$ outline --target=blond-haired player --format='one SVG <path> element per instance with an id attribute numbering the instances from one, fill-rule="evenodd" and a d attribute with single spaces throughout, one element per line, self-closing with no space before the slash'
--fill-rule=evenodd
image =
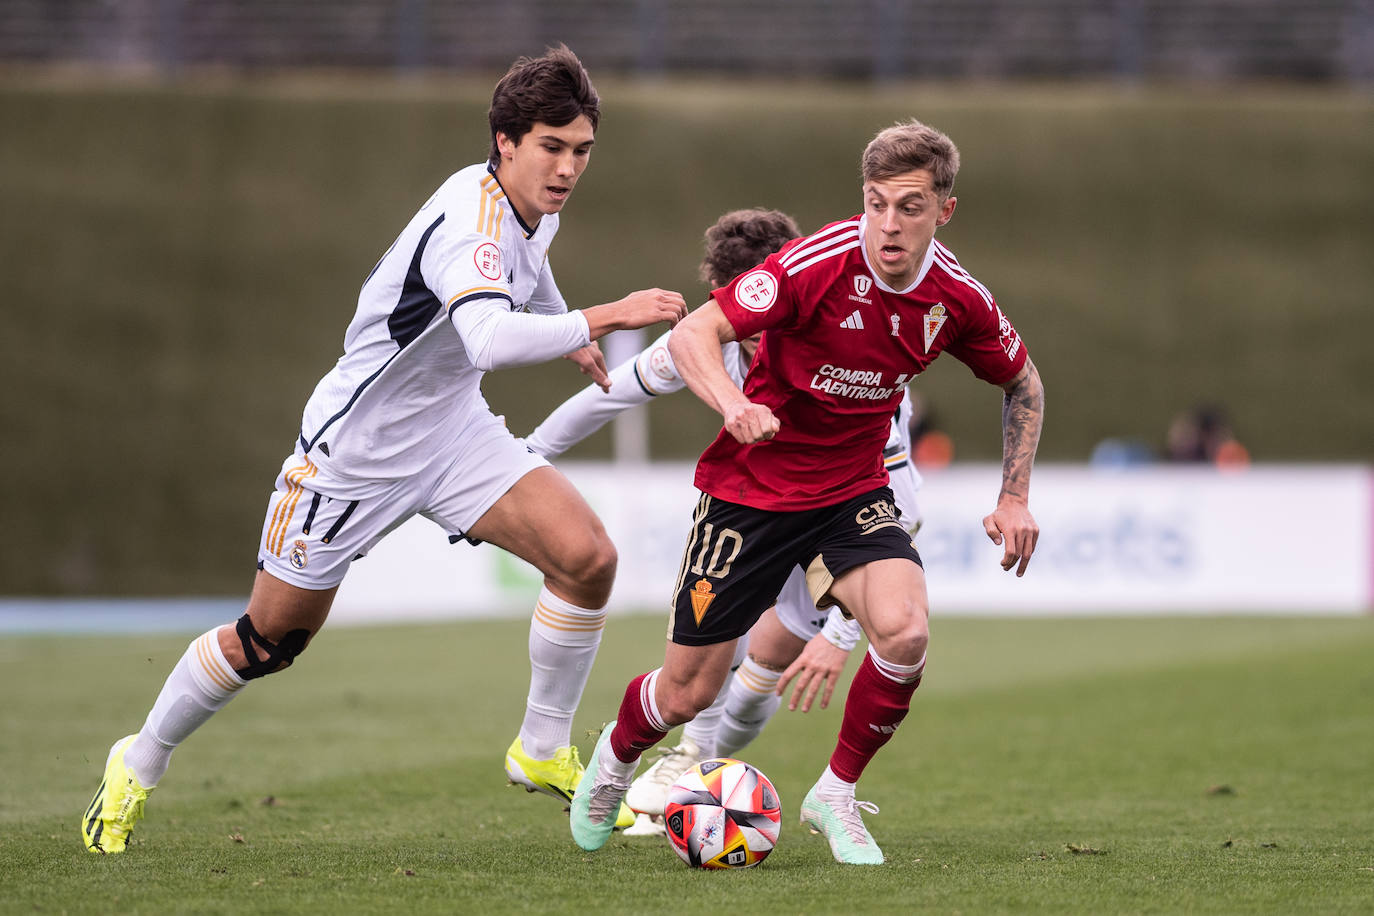
<path id="1" fill-rule="evenodd" d="M 807 592 L 803 571 L 795 568 L 772 606 L 738 644 L 732 672 L 714 702 L 684 725 L 681 740 L 632 783 L 625 801 L 640 817 L 629 833 L 662 833 L 653 819 L 662 815 L 668 789 L 690 766 L 710 757 L 732 755 L 750 743 L 780 707 L 782 691 L 795 682 L 791 707 L 807 711 L 816 699 L 826 708 L 849 654 L 861 637 L 860 626 L 833 607 L 819 611 Z M 669 352 L 671 329 L 634 357 L 611 369 L 611 391 L 589 385 L 555 409 L 526 439 L 530 446 L 545 458 L 555 458 L 624 411 L 686 387 Z M 722 287 L 802 234 L 790 216 L 772 209 L 744 209 L 726 213 L 705 231 L 705 254 L 698 273 L 711 288 Z M 920 524 L 916 496 L 921 480 L 909 458 L 911 401 L 904 395 L 893 418 L 884 458 L 905 528 L 914 532 Z M 722 344 L 722 360 L 732 380 L 742 388 L 759 341 L 758 336 Z"/>
<path id="2" fill-rule="evenodd" d="M 856 783 L 905 718 L 924 671 L 928 638 L 928 602 L 923 565 L 908 532 L 902 528 L 880 455 L 891 415 L 905 387 L 947 350 L 983 380 L 1002 389 L 1003 476 L 993 511 L 982 520 L 988 537 L 1003 548 L 1002 569 L 1025 573 L 1039 530 L 1028 508 L 1030 476 L 1043 422 L 1044 388 L 1020 336 L 988 292 L 934 236 L 954 214 L 959 153 L 948 136 L 915 120 L 880 131 L 861 156 L 863 212 L 827 225 L 719 289 L 675 329 L 671 351 L 676 367 L 694 393 L 723 416 L 723 429 L 697 462 L 698 501 L 682 562 L 662 665 L 628 683 L 616 721 L 603 731 L 571 806 L 570 825 L 575 842 L 588 851 L 605 845 L 642 753 L 713 701 L 732 663 L 736 642 L 769 606 L 794 566 L 806 568 L 809 592 L 818 605 L 834 603 L 860 622 L 870 646 L 850 685 L 835 749 L 801 805 L 801 821 L 826 836 L 837 862 L 880 865 L 885 858 L 861 817 L 877 806 L 856 800 Z M 723 366 L 719 344 L 764 332 L 742 391 Z"/>

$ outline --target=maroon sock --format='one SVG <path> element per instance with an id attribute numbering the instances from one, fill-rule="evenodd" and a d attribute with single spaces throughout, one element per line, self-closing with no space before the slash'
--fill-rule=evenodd
<path id="1" fill-rule="evenodd" d="M 648 672 L 633 679 L 628 685 L 619 711 L 616 725 L 610 738 L 610 745 L 616 757 L 626 763 L 636 760 L 646 751 L 665 737 L 668 730 L 658 728 L 652 721 L 648 710 L 649 704 L 645 691 L 652 688 L 653 681 L 649 677 L 655 672 Z"/>
<path id="2" fill-rule="evenodd" d="M 920 683 L 919 674 L 910 682 L 900 683 L 883 674 L 870 654 L 866 654 L 850 685 L 837 745 L 830 760 L 830 769 L 842 779 L 855 784 L 866 766 L 882 746 L 887 743 L 909 710 L 911 698 Z"/>

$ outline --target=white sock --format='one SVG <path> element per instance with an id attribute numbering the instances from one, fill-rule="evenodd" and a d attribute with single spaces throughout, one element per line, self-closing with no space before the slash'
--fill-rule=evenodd
<path id="1" fill-rule="evenodd" d="M 746 746 L 758 735 L 780 706 L 782 700 L 775 692 L 782 673 L 761 666 L 751 658 L 746 658 L 741 664 L 728 686 L 728 693 L 718 731 L 717 750 L 722 755 L 731 756 Z"/>
<path id="2" fill-rule="evenodd" d="M 125 753 L 125 761 L 145 788 L 155 786 L 168 768 L 172 751 L 196 729 L 231 700 L 247 682 L 234 672 L 219 646 L 217 627 L 200 636 L 191 643 L 165 682 L 138 736 Z"/>
<path id="3" fill-rule="evenodd" d="M 731 674 L 711 705 L 700 712 L 684 726 L 682 735 L 696 744 L 702 759 L 709 759 L 718 756 L 717 739 L 718 729 L 724 709 L 728 688 L 733 679 Z"/>
<path id="4" fill-rule="evenodd" d="M 570 744 L 572 720 L 586 684 L 600 643 L 606 615 L 605 608 L 585 609 L 560 599 L 544 586 L 539 596 L 531 624 L 529 639 L 531 679 L 526 712 L 519 734 L 524 751 L 533 759 L 550 759 L 558 749 Z"/>
<path id="5" fill-rule="evenodd" d="M 847 782 L 836 775 L 828 765 L 816 784 L 817 795 L 834 799 L 854 798 L 855 794 L 856 783 Z"/>

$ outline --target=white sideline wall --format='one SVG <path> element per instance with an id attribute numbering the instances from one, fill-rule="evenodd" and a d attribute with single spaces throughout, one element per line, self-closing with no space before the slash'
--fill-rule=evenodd
<path id="1" fill-rule="evenodd" d="M 1000 484 L 1000 467 L 967 464 L 927 475 L 920 495 L 924 524 L 916 539 L 926 567 L 932 612 L 938 615 L 1090 615 L 1160 613 L 1274 613 L 1361 614 L 1374 609 L 1374 476 L 1366 466 L 1260 466 L 1236 472 L 1170 467 L 1108 470 L 1066 465 L 1037 466 L 1033 477 L 1031 506 L 1042 532 L 1029 572 L 1021 579 L 1000 569 L 1001 550 L 984 535 L 980 519 L 992 509 Z M 331 622 L 528 615 L 541 582 L 533 568 L 489 545 L 449 544 L 442 529 L 417 517 L 399 528 L 352 568 L 336 600 Z M 630 464 L 566 462 L 559 465 L 601 517 L 621 556 L 611 612 L 666 612 L 696 498 L 690 463 Z"/>

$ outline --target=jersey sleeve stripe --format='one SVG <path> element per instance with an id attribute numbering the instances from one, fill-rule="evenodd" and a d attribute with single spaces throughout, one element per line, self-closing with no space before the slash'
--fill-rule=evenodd
<path id="1" fill-rule="evenodd" d="M 506 195 L 494 175 L 489 173 L 480 183 L 481 198 L 475 231 L 499 241 L 501 233 L 501 226 L 504 216 L 504 211 L 499 205 Z"/>
<path id="2" fill-rule="evenodd" d="M 857 248 L 861 245 L 861 240 L 856 238 L 847 243 L 824 251 L 787 269 L 787 275 L 791 276 L 814 264 Z"/>
<path id="3" fill-rule="evenodd" d="M 789 268 L 799 260 L 827 246 L 843 240 L 846 234 L 850 232 L 857 232 L 858 220 L 850 220 L 825 229 L 809 237 L 784 255 L 780 260 L 781 265 Z"/>
<path id="4" fill-rule="evenodd" d="M 949 269 L 955 274 L 981 291 L 985 298 L 989 299 L 993 298 L 991 293 L 986 287 L 959 264 L 952 254 L 947 254 L 946 257 Z M 937 251 L 937 257 L 941 256 Z"/>
<path id="5" fill-rule="evenodd" d="M 938 265 L 953 278 L 971 287 L 982 297 L 989 309 L 994 308 L 994 301 L 990 291 L 963 269 L 951 253 L 936 242 L 935 247 L 935 256 L 932 262 Z"/>
<path id="6" fill-rule="evenodd" d="M 502 298 L 511 299 L 508 291 L 503 288 L 494 286 L 479 286 L 462 291 L 451 297 L 446 307 L 451 307 L 456 299 L 465 298 L 475 298 L 474 294 L 483 293 L 493 293 L 495 298 Z"/>
<path id="7" fill-rule="evenodd" d="M 645 380 L 639 370 L 638 361 L 632 367 L 635 379 L 641 389 L 647 394 L 653 397 L 659 396 L 661 392 L 655 391 Z"/>
<path id="8" fill-rule="evenodd" d="M 477 287 L 458 294 L 450 301 L 447 307 L 448 313 L 451 317 L 454 310 L 468 302 L 481 299 L 502 299 L 513 305 L 513 301 L 509 293 L 498 287 Z"/>
<path id="9" fill-rule="evenodd" d="M 490 234 L 486 231 L 489 218 L 488 215 L 488 209 L 491 205 L 491 198 L 490 191 L 485 180 L 484 180 L 479 194 L 480 198 L 480 203 L 478 211 L 477 219 L 474 231 L 480 234 Z"/>

